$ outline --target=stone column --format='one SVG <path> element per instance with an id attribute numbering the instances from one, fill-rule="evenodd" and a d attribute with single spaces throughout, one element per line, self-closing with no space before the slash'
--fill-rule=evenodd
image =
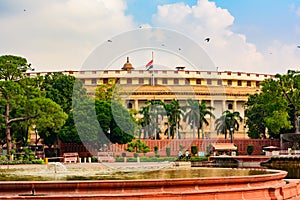
<path id="1" fill-rule="evenodd" d="M 138 111 L 139 110 L 138 107 L 138 100 L 136 99 L 134 99 L 134 109 Z"/>
<path id="2" fill-rule="evenodd" d="M 237 100 L 234 100 L 233 103 L 233 110 L 234 112 L 237 111 Z"/>
<path id="3" fill-rule="evenodd" d="M 215 123 L 215 118 L 214 120 L 211 116 L 210 121 L 210 132 L 212 133 L 214 131 Z M 212 99 L 210 103 L 210 106 L 214 108 L 214 100 Z M 213 111 L 212 112 L 213 114 Z"/>
<path id="4" fill-rule="evenodd" d="M 222 100 L 222 113 L 227 110 L 226 107 L 226 100 Z"/>

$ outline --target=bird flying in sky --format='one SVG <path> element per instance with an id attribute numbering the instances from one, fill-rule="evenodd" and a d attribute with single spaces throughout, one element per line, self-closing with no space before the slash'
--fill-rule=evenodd
<path id="1" fill-rule="evenodd" d="M 210 38 L 206 38 L 205 41 L 208 42 L 210 41 Z"/>

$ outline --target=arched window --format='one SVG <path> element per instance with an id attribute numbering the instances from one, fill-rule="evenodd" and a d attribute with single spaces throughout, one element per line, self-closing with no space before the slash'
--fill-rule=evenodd
<path id="1" fill-rule="evenodd" d="M 132 103 L 129 102 L 127 105 L 127 108 L 130 109 L 132 108 Z"/>
<path id="2" fill-rule="evenodd" d="M 232 110 L 233 109 L 233 105 L 232 104 L 228 104 L 228 110 Z"/>

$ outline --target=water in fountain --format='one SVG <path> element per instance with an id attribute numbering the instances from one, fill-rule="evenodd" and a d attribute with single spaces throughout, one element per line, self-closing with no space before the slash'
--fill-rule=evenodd
<path id="1" fill-rule="evenodd" d="M 59 171 L 65 171 L 63 172 L 67 171 L 67 170 L 66 166 L 59 162 L 50 162 L 49 164 L 48 162 L 47 168 L 50 169 L 51 169 L 51 166 L 53 166 L 55 174 L 56 173 Z"/>

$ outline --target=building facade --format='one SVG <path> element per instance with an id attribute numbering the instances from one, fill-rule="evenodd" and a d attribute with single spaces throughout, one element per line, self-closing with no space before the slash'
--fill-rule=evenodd
<path id="1" fill-rule="evenodd" d="M 139 110 L 146 105 L 147 100 L 160 100 L 165 102 L 169 102 L 175 99 L 179 101 L 181 105 L 186 105 L 186 100 L 191 99 L 200 101 L 205 100 L 207 105 L 215 108 L 213 112 L 215 119 L 212 118 L 208 119 L 210 123 L 205 129 L 206 137 L 217 137 L 215 129 L 215 120 L 221 116 L 223 112 L 227 110 L 239 112 L 242 118 L 244 118 L 244 104 L 247 100 L 249 94 L 253 94 L 260 91 L 260 83 L 266 79 L 271 78 L 275 75 L 239 72 L 223 71 L 195 71 L 187 70 L 183 67 L 177 67 L 176 70 L 135 70 L 127 58 L 127 61 L 120 70 L 93 70 L 65 71 L 62 73 L 72 75 L 81 80 L 89 95 L 94 95 L 96 87 L 102 84 L 106 84 L 113 80 L 116 84 L 125 108 Z M 181 132 L 183 138 L 191 138 L 191 128 L 189 124 L 183 124 Z M 239 132 L 235 132 L 235 138 L 247 137 L 246 133 L 244 120 L 241 124 Z M 34 72 L 28 75 L 43 75 L 43 72 Z M 161 120 L 161 129 L 165 129 L 165 120 Z"/>

